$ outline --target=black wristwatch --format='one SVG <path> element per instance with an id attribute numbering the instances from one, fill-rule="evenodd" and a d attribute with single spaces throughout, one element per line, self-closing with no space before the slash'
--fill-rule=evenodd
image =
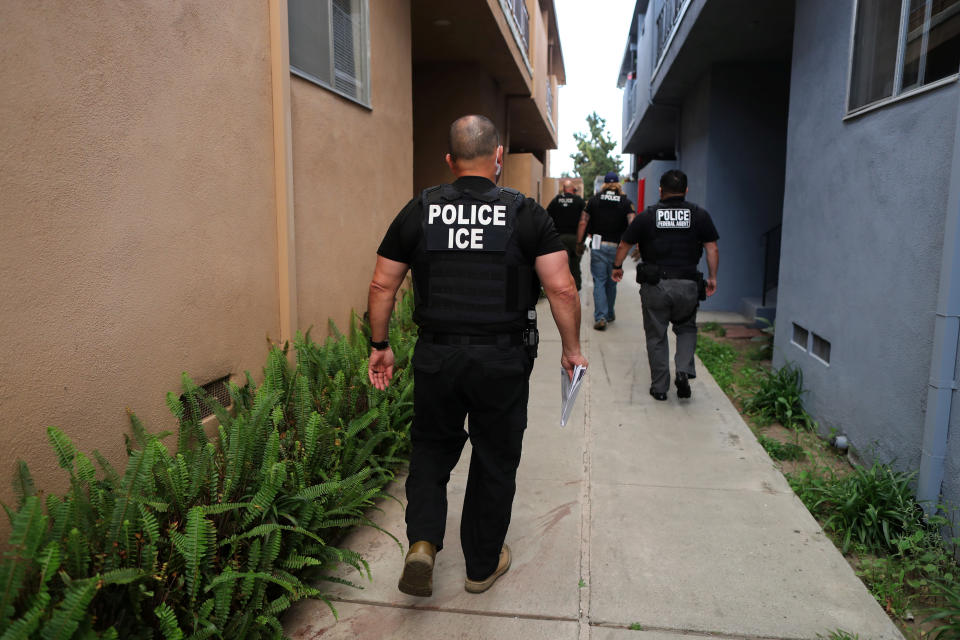
<path id="1" fill-rule="evenodd" d="M 615 270 L 622 270 L 622 263 L 619 265 L 615 265 L 617 264 L 612 265 L 612 268 Z"/>
<path id="2" fill-rule="evenodd" d="M 370 346 L 375 350 L 383 350 L 389 348 L 389 340 L 385 340 L 380 342 L 373 341 L 371 337 L 369 342 Z"/>

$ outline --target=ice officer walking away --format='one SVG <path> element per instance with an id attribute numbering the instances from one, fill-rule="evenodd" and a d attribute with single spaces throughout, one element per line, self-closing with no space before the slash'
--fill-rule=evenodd
<path id="1" fill-rule="evenodd" d="M 650 394 L 657 400 L 666 401 L 670 378 L 667 330 L 671 322 L 676 335 L 675 382 L 678 398 L 691 398 L 690 379 L 695 377 L 694 356 L 697 339 L 696 314 L 700 301 L 716 292 L 719 257 L 717 242 L 719 237 L 709 213 L 694 203 L 686 201 L 687 177 L 681 170 L 669 170 L 660 179 L 660 201 L 637 216 L 626 231 L 616 251 L 613 277 L 618 283 L 623 277 L 622 263 L 633 245 L 639 244 L 642 261 L 637 270 L 637 280 L 641 285 L 640 292 L 647 351 L 652 380 Z M 707 254 L 708 276 L 705 282 L 697 267 L 704 250 Z"/>
<path id="2" fill-rule="evenodd" d="M 612 278 L 612 268 L 616 251 L 622 235 L 634 216 L 634 205 L 622 191 L 618 174 L 613 171 L 606 173 L 602 190 L 588 201 L 578 227 L 578 245 L 582 245 L 585 235 L 601 235 L 601 242 L 599 248 L 591 249 L 590 266 L 594 284 L 594 329 L 604 331 L 608 323 L 615 321 L 616 282 Z"/>
<path id="3" fill-rule="evenodd" d="M 523 435 L 526 427 L 529 384 L 537 338 L 534 307 L 542 283 L 562 340 L 561 366 L 571 374 L 575 365 L 587 365 L 579 344 L 580 302 L 564 248 L 547 213 L 536 202 L 511 189 L 496 187 L 504 151 L 494 124 L 483 116 L 469 115 L 451 124 L 447 163 L 457 180 L 427 189 L 404 207 L 390 226 L 380 246 L 368 297 L 372 349 L 368 374 L 372 385 L 384 390 L 393 374 L 394 356 L 388 343 L 388 324 L 395 296 L 408 270 L 412 267 L 415 298 L 414 319 L 420 330 L 413 358 L 415 378 L 412 452 L 406 485 L 408 550 L 398 587 L 402 592 L 417 596 L 432 595 L 435 553 L 442 549 L 447 515 L 447 482 L 468 437 L 473 445 L 459 533 L 466 563 L 465 589 L 473 594 L 485 591 L 510 567 L 511 555 L 505 539 L 510 521 Z M 463 428 L 465 416 L 469 416 L 468 431 Z"/>
<path id="4" fill-rule="evenodd" d="M 553 221 L 560 238 L 567 251 L 570 270 L 574 278 L 578 292 L 581 288 L 581 281 L 580 258 L 582 254 L 582 249 L 578 251 L 577 230 L 585 204 L 583 199 L 575 193 L 575 189 L 571 180 L 565 178 L 561 184 L 561 191 L 549 204 L 546 210 Z"/>

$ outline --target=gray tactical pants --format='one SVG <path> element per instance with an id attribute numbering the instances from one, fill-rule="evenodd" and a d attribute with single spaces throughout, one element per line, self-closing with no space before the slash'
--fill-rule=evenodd
<path id="1" fill-rule="evenodd" d="M 658 393 L 666 393 L 670 385 L 669 352 L 667 333 L 668 326 L 672 323 L 676 339 L 675 370 L 695 376 L 694 357 L 697 339 L 696 312 L 698 304 L 698 285 L 694 280 L 666 279 L 655 285 L 643 284 L 640 291 L 647 350 L 652 379 L 651 390 Z"/>

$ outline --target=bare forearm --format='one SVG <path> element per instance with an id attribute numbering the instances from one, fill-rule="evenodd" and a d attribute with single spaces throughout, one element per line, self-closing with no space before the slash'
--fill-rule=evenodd
<path id="1" fill-rule="evenodd" d="M 622 265 L 624 261 L 632 246 L 632 245 L 626 243 L 621 241 L 618 246 L 616 254 L 614 259 L 613 264 L 618 265 Z"/>
<path id="2" fill-rule="evenodd" d="M 707 276 L 711 279 L 717 279 L 719 261 L 719 253 L 718 249 L 715 245 L 714 247 L 707 247 L 706 250 L 707 263 L 709 275 Z"/>
<path id="3" fill-rule="evenodd" d="M 368 311 L 371 330 L 371 340 L 381 342 L 388 338 L 390 316 L 393 310 L 395 299 L 395 292 L 372 282 L 370 286 L 368 301 Z"/>
<path id="4" fill-rule="evenodd" d="M 587 220 L 581 219 L 578 225 L 577 236 L 577 240 L 578 244 L 583 242 L 585 236 L 587 225 Z"/>
<path id="5" fill-rule="evenodd" d="M 551 312 L 556 323 L 560 334 L 563 352 L 567 356 L 580 353 L 580 345 L 579 336 L 581 315 L 580 302 L 575 283 L 571 276 L 569 285 L 558 289 L 544 289 L 550 305 Z"/>

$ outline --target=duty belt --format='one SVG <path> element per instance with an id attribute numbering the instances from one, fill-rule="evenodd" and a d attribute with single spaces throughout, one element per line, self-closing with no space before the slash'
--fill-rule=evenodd
<path id="1" fill-rule="evenodd" d="M 419 340 L 429 343 L 443 345 L 468 346 L 485 345 L 508 346 L 517 346 L 525 344 L 523 333 L 519 331 L 515 333 L 491 335 L 473 335 L 431 332 L 422 330 L 419 334 Z"/>
<path id="2" fill-rule="evenodd" d="M 700 279 L 700 275 L 695 266 L 691 267 L 676 267 L 660 266 L 659 269 L 661 279 L 677 279 L 698 280 Z"/>

